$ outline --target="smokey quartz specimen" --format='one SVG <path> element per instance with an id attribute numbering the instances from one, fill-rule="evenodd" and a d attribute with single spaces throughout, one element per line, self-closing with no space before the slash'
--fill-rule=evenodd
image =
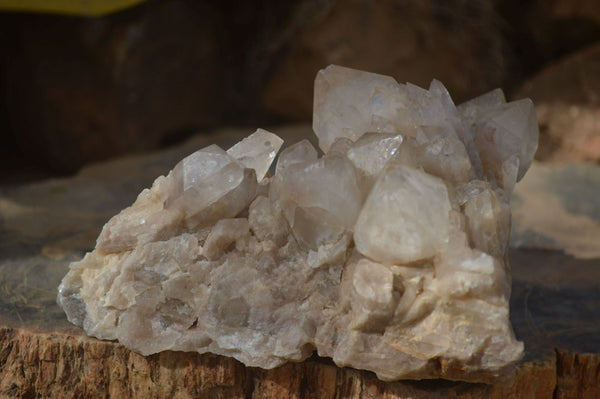
<path id="1" fill-rule="evenodd" d="M 277 136 L 261 129 L 226 151 L 213 144 L 183 159 L 167 176 L 158 177 L 151 188 L 143 191 L 133 205 L 111 219 L 104 227 L 94 250 L 73 264 L 60 285 L 58 299 L 70 321 L 83 327 L 88 334 L 103 339 L 114 339 L 145 355 L 165 350 L 208 352 L 235 357 L 249 366 L 268 368 L 307 358 L 316 349 L 321 356 L 331 357 L 339 365 L 371 370 L 383 380 L 437 378 L 490 382 L 509 373 L 512 365 L 523 355 L 523 344 L 516 341 L 509 320 L 510 273 L 504 259 L 507 250 L 512 189 L 531 164 L 539 136 L 533 105 L 528 99 L 507 103 L 499 89 L 456 107 L 441 82 L 433 81 L 429 90 L 397 83 L 393 78 L 331 65 L 318 73 L 315 85 L 314 130 L 318 137 L 323 156 L 306 140 L 288 147 L 278 157 L 274 177 L 267 172 L 283 142 Z"/>

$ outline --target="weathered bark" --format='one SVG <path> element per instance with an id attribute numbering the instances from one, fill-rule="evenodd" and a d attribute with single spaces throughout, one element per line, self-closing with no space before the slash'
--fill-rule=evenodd
<path id="1" fill-rule="evenodd" d="M 556 372 L 557 382 L 554 394 L 554 399 L 573 398 L 600 398 L 600 354 L 575 354 L 556 351 Z"/>
<path id="2" fill-rule="evenodd" d="M 97 340 L 81 335 L 33 332 L 20 329 L 0 328 L 0 397 L 99 398 L 103 397 L 122 398 L 133 397 L 156 398 L 283 398 L 469 398 L 477 397 L 508 398 L 514 397 L 549 398 L 555 391 L 566 398 L 575 393 L 589 395 L 598 394 L 599 375 L 593 373 L 599 363 L 599 357 L 594 355 L 577 356 L 558 352 L 558 375 L 554 359 L 541 362 L 528 362 L 519 366 L 513 381 L 496 385 L 476 384 L 440 380 L 385 383 L 378 380 L 372 373 L 351 369 L 339 368 L 323 359 L 314 358 L 301 363 L 293 363 L 271 370 L 246 367 L 234 359 L 210 354 L 200 355 L 196 353 L 166 352 L 144 357 L 116 343 Z M 582 377 L 586 379 L 584 385 L 579 385 Z"/>

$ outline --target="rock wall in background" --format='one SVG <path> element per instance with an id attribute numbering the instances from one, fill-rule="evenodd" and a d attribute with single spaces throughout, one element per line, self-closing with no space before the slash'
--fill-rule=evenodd
<path id="1" fill-rule="evenodd" d="M 12 26 L 11 55 L 6 62 L 6 102 L 9 118 L 17 144 L 26 154 L 59 171 L 72 171 L 86 163 L 130 152 L 155 148 L 183 130 L 214 126 L 220 122 L 220 114 L 223 104 L 219 83 L 223 73 L 219 27 L 221 15 L 209 5 L 200 2 L 194 5 L 184 0 L 149 4 L 103 18 L 80 18 L 22 14 Z"/>
<path id="2" fill-rule="evenodd" d="M 308 89 L 316 72 L 325 65 L 336 64 L 393 75 L 400 82 L 408 81 L 426 87 L 433 77 L 443 81 L 459 102 L 502 84 L 507 76 L 507 45 L 500 32 L 497 22 L 499 18 L 491 2 L 479 1 L 450 5 L 431 1 L 420 2 L 414 1 L 405 2 L 391 1 L 373 2 L 361 0 L 334 3 L 326 13 L 314 14 L 304 20 L 302 25 L 291 38 L 288 46 L 277 59 L 273 60 L 271 73 L 268 77 L 261 98 L 265 108 L 277 115 L 292 119 L 308 119 L 312 112 L 312 91 Z"/>
<path id="3" fill-rule="evenodd" d="M 274 0 L 236 1 L 149 0 L 137 7 L 101 18 L 89 18 L 26 14 L 0 14 L 0 156 L 7 163 L 36 164 L 59 173 L 73 172 L 86 163 L 130 152 L 142 151 L 178 141 L 192 131 L 233 124 L 262 125 L 292 121 L 309 121 L 312 110 L 312 85 L 316 70 L 333 63 L 389 75 L 401 82 L 411 81 L 426 86 L 433 77 L 445 81 L 457 102 L 499 86 L 505 88 L 509 96 L 524 93 L 523 83 L 548 64 L 600 41 L 600 2 L 579 1 L 576 6 L 566 0 L 520 2 L 515 0 L 436 1 L 299 0 L 284 2 Z M 574 129 L 559 126 L 556 131 L 563 136 Z M 579 56 L 577 63 L 594 61 L 589 57 Z M 550 145 L 556 145 L 556 133 L 551 133 Z M 528 93 L 536 102 L 538 93 Z"/>
<path id="4" fill-rule="evenodd" d="M 540 128 L 540 143 L 536 157 L 540 160 L 564 163 L 598 163 L 600 159 L 600 43 L 597 43 L 547 66 L 527 82 L 515 93 L 515 97 L 532 98 L 536 105 L 536 110 Z"/>

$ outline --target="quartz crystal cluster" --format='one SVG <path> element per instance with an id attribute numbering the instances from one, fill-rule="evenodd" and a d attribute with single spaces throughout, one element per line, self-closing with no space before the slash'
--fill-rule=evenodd
<path id="1" fill-rule="evenodd" d="M 59 287 L 58 301 L 72 323 L 82 326 L 89 335 L 121 343 L 145 355 L 167 350 L 209 352 L 234 357 L 247 365 L 270 368 L 309 357 L 316 350 L 339 365 L 374 371 L 382 380 L 438 378 L 488 382 L 507 374 L 523 353 L 523 344 L 516 340 L 509 319 L 510 271 L 505 259 L 510 225 L 510 198 L 515 184 L 530 166 L 537 146 L 538 130 L 533 104 L 529 99 L 506 103 L 501 90 L 495 90 L 456 107 L 442 83 L 434 80 L 428 90 L 384 76 L 330 65 L 316 77 L 313 126 L 323 155 L 306 140 L 283 149 L 269 173 L 283 141 L 274 134 L 260 129 L 226 151 L 214 144 L 187 156 L 166 176 L 159 176 L 150 189 L 142 190 L 134 204 L 111 219 L 102 230 L 94 250 L 73 264 Z"/>

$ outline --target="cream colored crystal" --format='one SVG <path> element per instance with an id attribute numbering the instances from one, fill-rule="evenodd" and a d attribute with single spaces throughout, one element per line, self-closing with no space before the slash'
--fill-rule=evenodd
<path id="1" fill-rule="evenodd" d="M 267 173 L 283 140 L 261 129 L 226 151 L 213 145 L 185 157 L 166 177 L 160 176 L 131 206 L 112 218 L 103 228 L 94 251 L 73 264 L 59 287 L 58 301 L 71 322 L 83 327 L 88 334 L 104 339 L 114 339 L 145 355 L 167 350 L 210 352 L 237 358 L 247 365 L 268 368 L 309 357 L 314 350 L 340 365 L 370 370 L 383 380 L 440 378 L 490 383 L 507 374 L 523 353 L 523 345 L 515 339 L 509 320 L 510 275 L 504 262 L 510 225 L 510 195 L 530 164 L 537 144 L 538 130 L 530 100 L 507 103 L 499 89 L 456 107 L 441 82 L 434 80 L 428 90 L 409 84 L 398 84 L 393 78 L 331 65 L 318 74 L 315 84 L 314 127 L 323 156 L 306 140 L 282 150 L 272 178 Z"/>

